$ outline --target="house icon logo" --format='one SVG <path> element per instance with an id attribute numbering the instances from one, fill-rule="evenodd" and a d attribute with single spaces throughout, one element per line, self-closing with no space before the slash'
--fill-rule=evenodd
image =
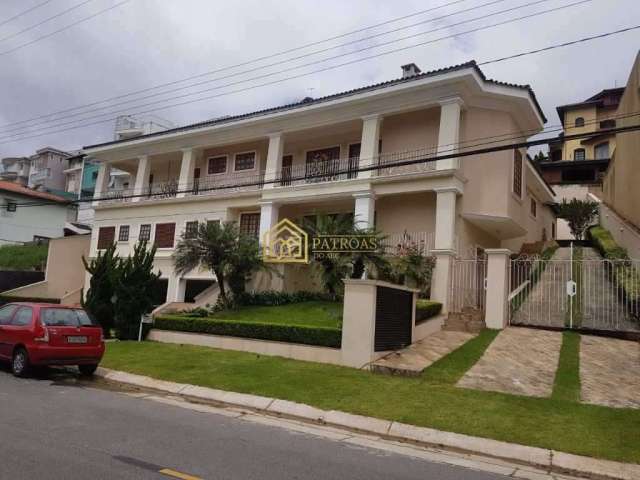
<path id="1" fill-rule="evenodd" d="M 308 234 L 294 223 L 287 219 L 283 219 L 265 233 L 263 240 L 263 261 L 273 263 L 309 263 L 309 251 Z"/>

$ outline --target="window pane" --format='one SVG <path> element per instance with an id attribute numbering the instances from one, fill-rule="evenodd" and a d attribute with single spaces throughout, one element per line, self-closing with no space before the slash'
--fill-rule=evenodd
<path id="1" fill-rule="evenodd" d="M 127 225 L 121 225 L 119 231 L 118 241 L 123 242 L 125 242 L 129 240 L 129 226 Z"/>
<path id="2" fill-rule="evenodd" d="M 241 233 L 252 236 L 258 238 L 259 234 L 260 213 L 250 213 L 246 214 L 241 214 L 240 219 L 240 225 L 239 229 Z"/>
<path id="3" fill-rule="evenodd" d="M 109 247 L 114 241 L 115 237 L 115 227 L 100 227 L 98 235 L 98 244 L 97 249 L 105 249 Z"/>
<path id="4" fill-rule="evenodd" d="M 609 157 L 609 144 L 610 143 L 606 142 L 595 146 L 595 159 L 608 159 Z"/>
<path id="5" fill-rule="evenodd" d="M 32 309 L 27 307 L 21 307 L 14 316 L 12 321 L 12 325 L 19 326 L 25 326 L 30 325 L 32 318 Z"/>
<path id="6" fill-rule="evenodd" d="M 77 309 L 51 308 L 41 309 L 40 319 L 47 326 L 93 326 L 98 324 L 89 317 L 85 311 Z"/>
<path id="7" fill-rule="evenodd" d="M 514 153 L 513 183 L 513 190 L 516 195 L 520 197 L 522 196 L 522 155 L 519 150 L 515 150 Z"/>
<path id="8" fill-rule="evenodd" d="M 237 171 L 248 170 L 252 170 L 255 166 L 255 152 L 245 153 L 235 155 L 235 170 Z"/>
<path id="9" fill-rule="evenodd" d="M 185 229 L 184 238 L 194 238 L 197 236 L 198 226 L 198 221 L 189 221 L 191 222 L 186 222 Z"/>
<path id="10" fill-rule="evenodd" d="M 148 241 L 150 240 L 151 229 L 151 225 L 149 224 L 140 225 L 139 240 Z"/>
<path id="11" fill-rule="evenodd" d="M 0 309 L 0 325 L 7 325 L 11 319 L 11 318 L 17 307 L 14 305 L 8 305 Z"/>
<path id="12" fill-rule="evenodd" d="M 578 149 L 574 150 L 574 160 L 579 161 L 584 161 L 585 159 L 585 150 L 583 149 Z"/>
<path id="13" fill-rule="evenodd" d="M 219 157 L 215 157 L 209 158 L 208 163 L 208 174 L 220 174 L 226 172 L 226 168 L 227 160 L 226 156 L 221 156 Z"/>

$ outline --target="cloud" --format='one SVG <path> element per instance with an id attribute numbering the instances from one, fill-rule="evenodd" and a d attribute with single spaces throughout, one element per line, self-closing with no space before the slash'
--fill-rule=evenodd
<path id="1" fill-rule="evenodd" d="M 198 74 L 298 46 L 440 4 L 413 0 L 390 2 L 380 0 L 274 1 L 245 0 L 237 2 L 132 0 L 125 5 L 9 55 L 0 55 L 0 124 L 9 123 Z M 398 77 L 401 64 L 415 61 L 424 71 L 475 59 L 482 61 L 623 27 L 640 14 L 640 3 L 635 0 L 615 0 L 616 8 L 608 1 L 596 0 L 579 6 L 371 60 L 278 84 L 155 112 L 178 125 L 295 101 L 307 95 L 320 96 Z M 552 125 L 558 123 L 554 106 L 581 100 L 602 89 L 625 84 L 637 48 L 638 33 L 632 33 L 483 67 L 488 77 L 508 82 L 531 84 Z M 308 71 L 377 52 L 423 41 L 570 2 L 550 2 L 462 26 L 451 27 L 452 23 L 525 3 L 521 0 L 506 0 L 495 5 L 400 32 L 298 61 L 293 65 L 350 51 L 363 45 L 378 45 L 386 40 L 441 27 L 445 30 L 300 70 Z M 7 143 L 0 139 L 0 156 L 27 155 L 45 145 L 71 149 L 113 138 L 112 114 L 108 123 Z M 117 0 L 97 0 L 42 27 L 0 44 L 0 52 L 30 40 L 113 4 Z M 0 28 L 1 38 L 63 10 L 59 1 L 52 3 Z M 468 1 L 372 31 L 379 32 L 483 4 L 488 0 Z M 26 8 L 37 0 L 5 0 L 0 11 L 0 21 Z M 300 73 L 291 72 L 262 80 L 264 81 Z M 320 45 L 291 55 L 313 51 L 327 45 Z M 364 32 L 347 39 L 362 38 L 372 32 Z M 284 66 L 263 70 L 278 73 Z M 65 8 L 74 3 L 65 0 Z M 255 72 L 240 79 L 261 73 Z"/>

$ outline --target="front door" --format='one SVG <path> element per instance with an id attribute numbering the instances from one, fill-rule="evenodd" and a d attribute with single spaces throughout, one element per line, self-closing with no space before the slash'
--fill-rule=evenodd
<path id="1" fill-rule="evenodd" d="M 307 183 L 313 183 L 336 180 L 340 162 L 340 146 L 316 150 L 307 152 L 306 159 L 305 177 Z"/>

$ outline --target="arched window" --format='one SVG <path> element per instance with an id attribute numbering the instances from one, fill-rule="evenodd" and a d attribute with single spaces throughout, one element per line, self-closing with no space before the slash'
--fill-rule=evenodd
<path id="1" fill-rule="evenodd" d="M 606 159 L 610 158 L 609 149 L 609 142 L 604 142 L 595 146 L 594 150 L 595 154 L 595 159 Z"/>
<path id="2" fill-rule="evenodd" d="M 584 118 L 582 117 L 577 117 L 575 120 L 575 127 L 583 127 L 585 123 Z"/>
<path id="3" fill-rule="evenodd" d="M 584 161 L 585 159 L 585 149 L 581 148 L 579 148 L 574 150 L 574 161 Z"/>

